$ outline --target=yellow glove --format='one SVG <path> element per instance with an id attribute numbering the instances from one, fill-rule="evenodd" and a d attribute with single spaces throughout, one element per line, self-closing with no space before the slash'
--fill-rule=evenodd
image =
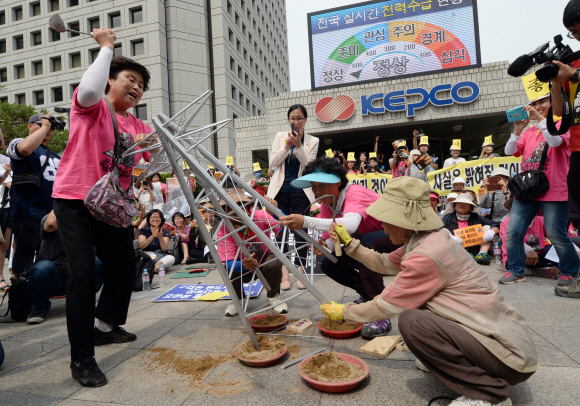
<path id="1" fill-rule="evenodd" d="M 329 304 L 320 305 L 322 313 L 329 319 L 333 321 L 343 320 L 343 311 L 344 305 L 331 301 L 331 303 Z"/>
<path id="2" fill-rule="evenodd" d="M 336 228 L 335 226 L 335 231 L 337 235 L 340 242 L 346 246 L 352 241 L 352 237 L 350 235 L 346 230 L 342 224 L 337 224 Z"/>

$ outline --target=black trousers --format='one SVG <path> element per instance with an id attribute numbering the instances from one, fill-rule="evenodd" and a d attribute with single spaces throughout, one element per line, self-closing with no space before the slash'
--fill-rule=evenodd
<path id="1" fill-rule="evenodd" d="M 310 203 L 309 199 L 303 190 L 296 189 L 296 191 L 291 193 L 279 192 L 274 199 L 278 203 L 278 207 L 285 215 L 296 214 L 309 216 L 309 210 Z M 308 250 L 307 246 L 304 245 L 305 240 L 301 236 L 296 233 L 294 233 L 295 244 L 304 246 L 304 247 L 297 251 L 298 255 L 301 259 L 297 265 L 298 266 L 305 266 L 305 260 Z M 288 250 L 288 245 L 285 243 L 283 251 L 285 254 Z M 281 242 L 281 234 L 277 239 Z M 308 232 L 304 228 L 303 231 Z"/>
<path id="2" fill-rule="evenodd" d="M 90 356 L 94 356 L 94 317 L 113 325 L 125 325 L 134 280 L 136 264 L 133 247 L 133 228 L 122 229 L 114 227 L 95 219 L 85 207 L 83 201 L 77 200 L 54 199 L 53 205 L 57 220 L 59 234 L 69 261 L 68 285 L 66 307 L 68 336 L 71 346 L 71 358 L 73 362 L 79 362 Z M 102 275 L 103 285 L 97 308 L 94 304 L 95 280 L 95 253 L 103 263 Z"/>
<path id="3" fill-rule="evenodd" d="M 12 231 L 18 247 L 14 254 L 13 261 L 13 273 L 20 274 L 31 268 L 36 254 L 37 254 L 40 247 L 40 233 L 41 219 L 19 219 L 21 220 L 12 221 Z"/>
<path id="4" fill-rule="evenodd" d="M 580 151 L 571 152 L 569 172 L 567 180 L 569 195 L 569 216 L 571 221 L 575 228 L 580 229 Z"/>

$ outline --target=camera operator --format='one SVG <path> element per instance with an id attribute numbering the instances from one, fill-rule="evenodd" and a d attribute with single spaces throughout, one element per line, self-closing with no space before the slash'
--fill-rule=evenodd
<path id="1" fill-rule="evenodd" d="M 570 141 L 569 150 L 571 151 L 569 172 L 567 180 L 569 188 L 569 211 L 570 219 L 576 228 L 580 228 L 580 213 L 577 212 L 580 205 L 580 167 L 580 86 L 575 86 L 579 83 L 580 69 L 580 60 L 575 60 L 570 66 L 557 61 L 552 61 L 559 69 L 559 73 L 557 77 L 552 80 L 552 85 L 551 90 L 553 114 L 556 116 L 562 116 L 563 112 L 563 104 L 561 91 L 562 87 L 568 96 L 572 105 L 572 125 L 570 129 Z M 569 30 L 568 37 L 580 41 L 580 0 L 571 0 L 567 5 L 563 14 L 563 23 L 567 30 Z M 576 285 L 577 292 L 580 294 L 580 286 Z M 575 93 L 571 93 L 571 89 L 575 89 Z"/>
<path id="2" fill-rule="evenodd" d="M 29 118 L 29 135 L 23 139 L 19 138 L 11 141 L 6 154 L 11 158 L 11 167 L 13 171 L 13 177 L 10 189 L 10 219 L 15 240 L 18 246 L 13 258 L 13 272 L 16 278 L 31 267 L 40 245 L 40 231 L 41 219 L 52 210 L 52 196 L 53 184 L 60 160 L 59 156 L 48 149 L 46 145 L 52 136 L 53 126 L 50 120 L 50 116 L 43 116 L 36 114 Z"/>

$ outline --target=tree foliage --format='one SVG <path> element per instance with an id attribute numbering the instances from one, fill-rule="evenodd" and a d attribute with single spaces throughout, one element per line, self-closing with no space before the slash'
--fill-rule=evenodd
<path id="1" fill-rule="evenodd" d="M 27 106 L 18 104 L 4 103 L 0 103 L 0 128 L 2 129 L 7 147 L 12 140 L 16 138 L 24 138 L 29 134 L 28 123 L 28 119 L 33 115 L 38 113 L 43 114 L 49 113 L 45 109 L 38 111 L 32 106 Z M 48 148 L 57 153 L 61 153 L 65 148 L 68 141 L 69 132 L 66 129 L 62 131 L 54 131 L 51 140 L 47 144 Z"/>

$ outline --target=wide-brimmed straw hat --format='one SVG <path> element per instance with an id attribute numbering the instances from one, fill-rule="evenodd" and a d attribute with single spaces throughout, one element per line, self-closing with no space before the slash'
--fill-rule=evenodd
<path id="1" fill-rule="evenodd" d="M 499 168 L 496 168 L 492 171 L 491 176 L 504 176 L 508 178 L 510 178 L 510 175 L 508 170 L 502 167 L 497 167 Z"/>
<path id="2" fill-rule="evenodd" d="M 424 181 L 411 177 L 404 176 L 389 181 L 380 199 L 367 208 L 366 210 L 369 215 L 383 222 L 414 231 L 426 231 L 438 229 L 444 226 L 436 212 L 431 208 L 430 201 L 430 188 Z"/>
<path id="3" fill-rule="evenodd" d="M 452 201 L 453 204 L 460 203 L 466 203 L 472 205 L 474 208 L 476 205 L 471 197 L 472 196 L 467 193 L 462 193 L 458 195 L 457 199 L 453 202 Z"/>

